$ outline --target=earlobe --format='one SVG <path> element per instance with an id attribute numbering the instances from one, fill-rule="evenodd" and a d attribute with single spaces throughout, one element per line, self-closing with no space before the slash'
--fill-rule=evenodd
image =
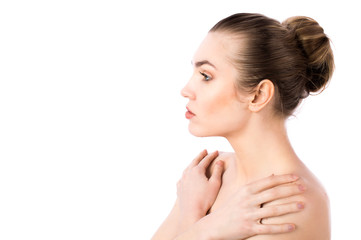
<path id="1" fill-rule="evenodd" d="M 253 112 L 258 112 L 265 108 L 269 102 L 270 102 L 273 97 L 275 88 L 273 82 L 267 79 L 266 79 L 260 82 L 257 86 L 254 93 L 252 98 L 249 104 L 249 109 Z"/>

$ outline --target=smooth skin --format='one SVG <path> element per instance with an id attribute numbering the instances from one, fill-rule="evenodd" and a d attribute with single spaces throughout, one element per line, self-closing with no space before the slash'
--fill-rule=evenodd
<path id="1" fill-rule="evenodd" d="M 237 81 L 242 78 L 232 61 L 234 53 L 246 46 L 242 39 L 235 39 L 226 33 L 218 32 L 211 32 L 206 37 L 194 55 L 193 62 L 194 71 L 192 77 L 182 90 L 182 95 L 189 100 L 187 107 L 194 115 L 189 121 L 189 131 L 197 137 L 220 136 L 226 138 L 233 148 L 234 153 L 220 153 L 210 164 L 206 176 L 212 178 L 213 173 L 219 176 L 217 166 L 222 168 L 223 172 L 219 191 L 208 213 L 196 221 L 201 216 L 198 212 L 188 220 L 184 219 L 180 220 L 181 206 L 190 206 L 180 203 L 180 199 L 187 199 L 186 192 L 178 189 L 182 194 L 178 197 L 174 208 L 153 239 L 214 239 L 291 240 L 301 239 L 314 240 L 330 240 L 330 227 L 329 204 L 327 195 L 321 184 L 296 155 L 289 141 L 285 124 L 286 118 L 275 112 L 276 94 L 277 90 L 271 81 L 267 79 L 262 80 L 255 89 L 249 92 L 238 87 Z M 247 186 L 273 175 L 282 175 L 291 173 L 300 177 L 296 182 L 289 181 L 257 193 L 259 198 L 252 198 L 254 192 L 242 190 Z M 259 226 L 267 226 L 271 225 L 286 224 L 295 224 L 295 229 L 286 233 L 276 234 L 272 231 L 266 232 L 259 230 Z M 211 198 L 203 203 L 202 207 L 195 205 L 204 211 L 215 196 L 198 194 L 192 196 L 193 205 L 205 198 Z M 306 192 L 280 197 L 274 195 L 289 191 L 290 186 L 296 186 Z M 262 216 L 257 210 L 277 205 L 268 217 Z M 291 203 L 304 209 L 296 213 L 292 213 Z M 197 181 L 196 177 L 205 178 L 201 170 L 198 175 L 192 175 L 193 181 Z M 289 214 L 283 214 L 282 210 L 289 209 Z M 202 189 L 196 190 L 192 189 L 192 193 L 199 191 L 204 193 Z M 254 224 L 262 218 L 262 224 Z M 223 164 L 216 164 L 221 160 Z M 219 185 L 214 184 L 214 188 Z M 243 209 L 241 213 L 239 208 Z"/>
<path id="2" fill-rule="evenodd" d="M 300 211 L 304 208 L 292 202 L 285 204 L 270 207 L 260 208 L 260 204 L 266 202 L 284 198 L 303 193 L 306 188 L 300 188 L 299 184 L 292 184 L 299 178 L 292 174 L 276 176 L 273 175 L 242 187 L 227 203 L 225 208 L 219 210 L 206 215 L 218 194 L 221 185 L 224 162 L 220 161 L 215 162 L 214 159 L 219 156 L 217 151 L 210 154 L 206 151 L 202 151 L 185 170 L 181 179 L 177 184 L 178 196 L 175 206 L 168 217 L 153 237 L 152 240 L 163 239 L 242 239 L 259 234 L 269 234 L 289 232 L 295 229 L 294 224 L 261 225 L 259 220 L 263 218 L 277 216 Z M 212 161 L 214 164 L 210 173 L 206 174 Z M 291 184 L 285 188 L 285 184 Z"/>

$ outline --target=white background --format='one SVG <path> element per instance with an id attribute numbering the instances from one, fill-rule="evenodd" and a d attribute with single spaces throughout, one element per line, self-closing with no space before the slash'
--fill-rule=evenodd
<path id="1" fill-rule="evenodd" d="M 359 235 L 361 173 L 360 168 L 360 87 L 360 28 L 359 9 L 355 1 L 178 1 L 92 1 L 15 1 L 0 1 L 0 239 L 150 239 L 171 208 L 176 196 L 176 183 L 185 167 L 201 149 L 228 151 L 232 150 L 222 138 L 197 139 L 189 134 L 184 116 L 187 101 L 180 96 L 180 90 L 187 81 L 192 70 L 190 62 L 194 52 L 209 29 L 219 20 L 237 12 L 258 12 L 281 21 L 293 15 L 306 15 L 316 19 L 333 41 L 336 64 L 336 71 L 329 87 L 321 95 L 308 98 L 295 117 L 288 121 L 289 136 L 299 156 L 319 178 L 328 191 L 332 206 L 332 223 L 333 239 L 356 239 Z"/>

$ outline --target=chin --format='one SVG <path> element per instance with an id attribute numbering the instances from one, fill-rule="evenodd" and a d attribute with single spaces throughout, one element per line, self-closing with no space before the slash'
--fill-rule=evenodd
<path id="1" fill-rule="evenodd" d="M 190 133 L 194 136 L 199 137 L 205 137 L 206 135 L 203 129 L 202 129 L 192 126 L 192 124 L 189 124 L 188 129 Z"/>
<path id="2" fill-rule="evenodd" d="M 213 128 L 203 128 L 192 126 L 191 123 L 188 127 L 189 132 L 194 136 L 199 137 L 210 137 L 219 136 L 221 135 L 214 133 L 216 132 L 212 131 L 209 130 Z"/>

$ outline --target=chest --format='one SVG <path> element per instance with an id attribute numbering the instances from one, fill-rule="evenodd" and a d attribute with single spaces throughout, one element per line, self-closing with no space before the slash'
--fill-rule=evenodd
<path id="1" fill-rule="evenodd" d="M 229 184 L 224 183 L 221 188 L 214 203 L 209 211 L 209 212 L 213 212 L 219 210 L 226 205 L 230 198 L 236 193 L 237 189 L 238 188 Z"/>

